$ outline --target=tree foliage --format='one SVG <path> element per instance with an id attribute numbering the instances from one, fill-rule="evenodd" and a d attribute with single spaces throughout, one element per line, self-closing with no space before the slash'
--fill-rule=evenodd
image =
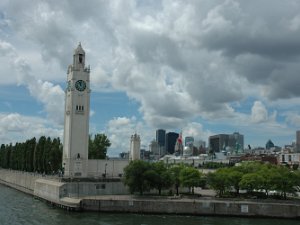
<path id="1" fill-rule="evenodd" d="M 208 184 L 216 191 L 219 196 L 222 196 L 234 190 L 236 191 L 236 195 L 239 195 L 239 190 L 242 189 L 247 191 L 251 196 L 256 192 L 264 193 L 265 197 L 269 197 L 269 191 L 272 190 L 277 191 L 282 198 L 286 199 L 288 193 L 293 194 L 300 183 L 300 176 L 299 172 L 293 171 L 286 167 L 282 166 L 277 166 L 269 164 L 264 164 L 256 162 L 245 162 L 238 166 L 227 168 L 218 169 L 216 172 L 208 174 Z"/>
<path id="2" fill-rule="evenodd" d="M 129 165 L 124 169 L 124 184 L 128 186 L 131 193 L 138 192 L 142 194 L 147 191 L 154 189 L 158 190 L 158 194 L 161 195 L 162 190 L 166 190 L 174 186 L 176 190 L 176 194 L 178 195 L 180 186 L 184 187 L 188 187 L 193 194 L 193 188 L 203 184 L 203 179 L 201 179 L 201 173 L 196 169 L 192 167 L 181 164 L 173 165 L 169 168 L 162 162 L 158 162 L 152 163 L 139 160 L 131 161 Z"/>
<path id="3" fill-rule="evenodd" d="M 180 171 L 180 175 L 179 175 L 182 187 L 188 187 L 190 191 L 193 195 L 194 193 L 194 187 L 198 187 L 201 186 L 201 173 L 196 169 L 192 167 L 185 167 Z"/>
<path id="4" fill-rule="evenodd" d="M 105 134 L 97 134 L 92 138 L 90 134 L 89 139 L 89 146 L 88 155 L 89 159 L 105 159 L 106 157 L 108 147 L 112 146 L 111 145 L 110 141 Z"/>
<path id="5" fill-rule="evenodd" d="M 59 138 L 52 139 L 49 137 L 41 136 L 37 143 L 35 138 L 29 139 L 22 143 L 17 143 L 14 145 L 11 144 L 7 145 L 2 144 L 0 151 L 0 166 L 3 168 L 25 171 L 30 172 L 37 172 L 50 174 L 51 173 L 56 172 L 61 168 L 62 154 L 62 146 Z"/>
<path id="6" fill-rule="evenodd" d="M 212 188 L 216 191 L 218 196 L 222 197 L 229 188 L 230 186 L 229 178 L 227 169 L 220 169 L 213 173 L 209 173 L 207 176 L 207 181 L 211 188 Z"/>
<path id="7" fill-rule="evenodd" d="M 179 188 L 181 184 L 181 180 L 180 177 L 181 169 L 182 171 L 185 167 L 185 165 L 183 164 L 175 164 L 170 167 L 170 171 L 173 178 L 173 180 L 175 187 L 176 191 L 176 195 L 179 195 Z"/>
<path id="8" fill-rule="evenodd" d="M 6 145 L 2 144 L 0 148 L 0 167 L 10 169 L 25 171 L 30 172 L 34 172 L 50 174 L 55 173 L 61 170 L 62 164 L 62 155 L 63 147 L 61 142 L 59 138 L 53 138 L 42 136 L 36 142 L 36 138 L 29 139 L 22 143 L 17 143 L 14 145 L 10 144 Z M 108 138 L 103 134 L 96 134 L 93 139 L 90 136 L 89 145 L 89 155 L 91 159 L 102 159 L 106 158 L 107 149 L 111 144 Z"/>
<path id="9" fill-rule="evenodd" d="M 131 193 L 138 192 L 142 195 L 144 191 L 150 189 L 149 178 L 149 177 L 153 175 L 149 174 L 149 170 L 150 166 L 148 162 L 137 160 L 135 161 L 131 161 L 128 166 L 125 167 L 124 172 L 124 184 L 128 186 Z"/>

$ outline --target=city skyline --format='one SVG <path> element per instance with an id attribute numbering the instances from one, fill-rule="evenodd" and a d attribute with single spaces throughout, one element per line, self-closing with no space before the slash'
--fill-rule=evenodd
<path id="1" fill-rule="evenodd" d="M 107 155 L 117 156 L 120 152 L 129 151 L 131 134 L 138 133 L 141 139 L 141 146 L 148 146 L 155 137 L 155 131 L 160 128 L 207 141 L 209 136 L 216 134 L 239 132 L 244 135 L 245 146 L 264 146 L 270 138 L 275 145 L 282 146 L 296 141 L 296 131 L 300 129 L 300 38 L 300 2 L 292 0 L 269 0 L 245 2 L 232 0 L 220 1 L 171 1 L 167 0 L 147 1 L 66 1 L 62 2 L 38 1 L 25 2 L 3 0 L 0 4 L 0 86 L 0 144 L 21 142 L 33 137 L 47 136 L 63 138 L 64 92 L 66 85 L 66 72 L 75 48 L 80 41 L 86 52 L 86 63 L 91 66 L 91 95 L 90 134 L 105 133 L 112 143 Z"/>

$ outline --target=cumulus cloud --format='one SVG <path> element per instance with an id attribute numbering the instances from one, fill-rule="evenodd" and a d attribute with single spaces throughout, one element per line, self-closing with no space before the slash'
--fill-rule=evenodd
<path id="1" fill-rule="evenodd" d="M 188 124 L 184 127 L 182 131 L 183 135 L 183 137 L 191 136 L 194 137 L 195 141 L 203 141 L 207 142 L 207 141 L 209 137 L 210 136 L 214 134 L 211 131 L 207 130 L 204 129 L 202 124 L 201 123 L 193 122 Z"/>
<path id="2" fill-rule="evenodd" d="M 18 85 L 23 85 L 27 87 L 32 97 L 36 98 L 40 102 L 44 105 L 44 109 L 49 119 L 54 122 L 61 125 L 63 123 L 64 97 L 64 93 L 60 86 L 52 84 L 51 82 L 46 81 L 42 81 L 36 78 L 32 75 L 31 65 L 24 58 L 19 56 L 17 51 L 9 42 L 1 41 L 0 39 L 0 53 L 5 56 L 8 56 L 8 61 L 16 76 L 18 81 Z"/>
<path id="3" fill-rule="evenodd" d="M 62 126 L 55 126 L 47 120 L 35 117 L 25 116 L 21 115 L 17 113 L 12 113 L 6 114 L 0 113 L 0 143 L 6 144 L 18 142 L 23 142 L 27 139 L 31 139 L 33 137 L 39 137 L 43 135 L 49 137 L 58 137 L 62 138 L 63 131 Z"/>
<path id="4" fill-rule="evenodd" d="M 253 123 L 257 123 L 274 122 L 276 119 L 277 113 L 275 110 L 272 115 L 269 115 L 268 111 L 265 105 L 260 101 L 255 101 L 251 109 L 251 120 Z"/>
<path id="5" fill-rule="evenodd" d="M 137 133 L 141 138 L 141 147 L 148 150 L 148 144 L 151 141 L 154 134 L 151 133 L 152 131 L 147 125 L 140 121 L 139 121 L 134 117 L 130 118 L 124 117 L 119 117 L 109 120 L 104 131 L 107 135 L 112 144 L 107 153 L 111 156 L 117 156 L 121 152 L 129 152 L 130 148 L 130 141 L 131 135 Z"/>
<path id="6" fill-rule="evenodd" d="M 287 113 L 286 114 L 286 119 L 287 123 L 295 127 L 299 127 L 300 125 L 300 114 L 296 112 L 289 112 Z"/>
<path id="7" fill-rule="evenodd" d="M 50 119 L 58 118 L 57 123 L 62 123 L 62 113 L 51 109 L 62 109 L 63 91 L 53 83 L 64 81 L 65 77 L 60 75 L 65 73 L 75 43 L 82 40 L 87 56 L 87 60 L 92 66 L 91 84 L 94 92 L 121 91 L 140 104 L 139 110 L 146 125 L 153 128 L 162 127 L 173 129 L 184 127 L 196 118 L 212 121 L 223 120 L 231 121 L 237 118 L 245 124 L 250 125 L 245 118 L 250 118 L 254 124 L 276 121 L 276 109 L 270 115 L 268 107 L 274 102 L 300 97 L 298 77 L 300 70 L 299 17 L 300 3 L 294 0 L 212 1 L 201 0 L 197 1 L 168 0 L 156 1 L 100 1 L 92 0 L 87 3 L 80 0 L 55 2 L 34 0 L 33 2 L 5 1 L 1 3 L 3 22 L 0 23 L 1 32 L 6 34 L 0 44 L 1 74 L 12 69 L 22 71 L 27 77 L 21 76 L 21 83 L 27 86 L 32 96 L 42 103 Z M 242 108 L 246 99 L 256 99 L 250 111 L 238 112 L 233 105 L 238 101 Z M 17 79 L 15 74 L 1 83 L 12 83 Z M 286 110 L 277 105 L 278 111 Z M 111 127 L 118 126 L 112 122 Z M 120 119 L 112 119 L 116 123 Z"/>

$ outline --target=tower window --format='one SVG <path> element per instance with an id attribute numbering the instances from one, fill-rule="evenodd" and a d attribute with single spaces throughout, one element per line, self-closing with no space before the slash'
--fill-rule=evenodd
<path id="1" fill-rule="evenodd" d="M 76 113 L 84 113 L 84 106 L 82 105 L 76 105 Z"/>
<path id="2" fill-rule="evenodd" d="M 79 63 L 82 63 L 83 61 L 83 54 L 79 54 Z"/>

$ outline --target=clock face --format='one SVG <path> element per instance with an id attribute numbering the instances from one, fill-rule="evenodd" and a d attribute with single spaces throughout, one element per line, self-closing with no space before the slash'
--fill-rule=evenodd
<path id="1" fill-rule="evenodd" d="M 86 89 L 86 85 L 85 81 L 81 80 L 78 80 L 77 82 L 76 80 L 75 87 L 78 91 L 84 91 Z"/>

